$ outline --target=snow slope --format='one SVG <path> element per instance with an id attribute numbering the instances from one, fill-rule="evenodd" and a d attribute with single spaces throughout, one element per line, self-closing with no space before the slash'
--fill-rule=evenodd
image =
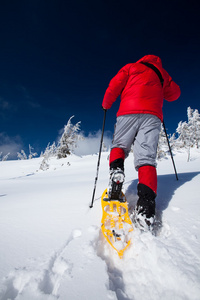
<path id="1" fill-rule="evenodd" d="M 0 299 L 35 300 L 67 300 L 92 299 L 99 300 L 116 299 L 120 300 L 159 299 L 189 299 L 195 300 L 200 299 L 200 171 L 200 151 L 192 151 L 192 160 L 188 163 L 186 153 L 177 153 L 175 157 L 176 166 L 179 174 L 179 181 L 176 180 L 170 158 L 158 162 L 158 181 L 157 218 L 163 223 L 156 236 L 148 232 L 143 234 L 136 228 L 132 234 L 132 244 L 126 251 L 121 260 L 105 241 L 100 231 L 101 215 L 100 197 L 108 182 L 108 153 L 102 154 L 99 176 L 93 209 L 89 209 L 96 173 L 97 155 L 80 157 L 74 155 L 62 160 L 50 159 L 50 169 L 46 171 L 38 171 L 41 158 L 23 161 L 12 161 L 0 162 Z M 133 167 L 133 158 L 131 154 L 126 161 L 126 181 L 124 187 L 129 204 L 130 215 L 137 200 L 136 192 L 137 180 L 137 174 Z"/>

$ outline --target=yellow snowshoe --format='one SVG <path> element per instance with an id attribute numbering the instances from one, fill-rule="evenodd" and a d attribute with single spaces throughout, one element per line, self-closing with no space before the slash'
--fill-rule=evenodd
<path id="1" fill-rule="evenodd" d="M 109 199 L 106 189 L 102 195 L 101 200 L 102 207 L 103 213 L 101 223 L 102 223 L 101 228 L 104 236 L 108 242 L 117 252 L 120 258 L 122 258 L 125 250 L 128 248 L 131 243 L 131 239 L 130 234 L 133 230 L 133 226 L 130 218 L 128 214 L 128 205 L 125 196 L 121 191 L 121 196 L 119 200 L 113 200 Z"/>

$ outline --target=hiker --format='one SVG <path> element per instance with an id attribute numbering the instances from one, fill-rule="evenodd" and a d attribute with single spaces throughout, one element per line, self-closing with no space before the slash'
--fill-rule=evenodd
<path id="1" fill-rule="evenodd" d="M 122 68 L 110 82 L 104 96 L 102 106 L 104 110 L 110 109 L 112 105 L 121 94 L 121 100 L 119 109 L 117 113 L 117 118 L 109 161 L 110 173 L 110 177 L 108 189 L 108 195 L 110 199 L 119 199 L 124 179 L 124 160 L 128 155 L 133 144 L 134 160 L 135 169 L 138 171 L 138 181 L 137 192 L 139 196 L 136 207 L 137 220 L 143 219 L 148 226 L 152 226 L 155 216 L 155 200 L 157 193 L 157 183 L 156 160 L 157 148 L 163 115 L 162 111 L 163 99 L 169 101 L 173 101 L 178 99 L 180 95 L 180 88 L 172 79 L 163 67 L 161 60 L 158 56 L 152 55 L 146 55 L 135 63 L 129 63 Z"/>

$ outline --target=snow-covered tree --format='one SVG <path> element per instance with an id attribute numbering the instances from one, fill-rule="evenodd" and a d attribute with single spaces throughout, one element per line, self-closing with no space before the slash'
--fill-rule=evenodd
<path id="1" fill-rule="evenodd" d="M 102 144 L 102 152 L 107 152 L 108 150 L 104 142 Z"/>
<path id="2" fill-rule="evenodd" d="M 187 143 L 187 137 L 188 125 L 186 121 L 185 122 L 181 121 L 178 124 L 178 126 L 176 130 L 176 131 L 178 134 L 177 142 L 176 144 L 178 148 L 181 148 L 186 147 Z"/>
<path id="3" fill-rule="evenodd" d="M 36 152 L 32 152 L 33 148 L 34 149 L 29 143 L 29 159 L 31 159 L 36 156 L 37 156 L 37 153 Z"/>
<path id="4" fill-rule="evenodd" d="M 52 157 L 56 156 L 57 150 L 56 144 L 54 141 L 53 144 L 48 146 L 45 151 L 44 155 L 49 156 L 47 157 Z"/>
<path id="5" fill-rule="evenodd" d="M 10 154 L 11 153 L 8 153 L 2 157 L 2 161 L 6 161 L 8 158 Z"/>
<path id="6" fill-rule="evenodd" d="M 193 117 L 193 109 L 190 108 L 192 107 L 188 107 L 187 109 L 188 123 L 187 129 L 188 135 L 188 146 L 193 147 L 195 143 L 195 134 L 194 136 L 195 130 L 195 121 Z"/>
<path id="7" fill-rule="evenodd" d="M 190 133 L 193 146 L 197 146 L 195 147 L 199 148 L 200 136 L 200 115 L 197 109 L 193 110 L 189 107 L 188 108 L 188 125 L 190 129 Z"/>
<path id="8" fill-rule="evenodd" d="M 17 155 L 18 159 L 22 160 L 26 160 L 27 158 L 27 156 L 24 150 L 21 150 L 21 152 L 17 152 Z"/>
<path id="9" fill-rule="evenodd" d="M 188 155 L 188 162 L 190 159 L 190 149 L 192 145 L 191 135 L 190 128 L 187 122 L 184 122 L 180 121 L 178 125 L 178 126 L 177 130 L 176 130 L 179 135 L 178 139 L 177 140 L 177 145 L 182 148 L 183 147 L 187 149 Z"/>
<path id="10" fill-rule="evenodd" d="M 169 140 L 169 141 L 171 149 L 174 149 L 176 146 L 176 134 L 174 133 L 171 135 L 170 133 Z"/>
<path id="11" fill-rule="evenodd" d="M 74 125 L 72 124 L 71 119 L 75 116 L 72 116 L 68 121 L 67 125 L 64 126 L 64 131 L 58 143 L 57 152 L 57 158 L 65 158 L 72 153 L 75 147 L 76 147 L 77 141 L 79 136 L 78 133 L 80 129 L 80 122 L 79 122 Z"/>
<path id="12" fill-rule="evenodd" d="M 36 156 L 37 156 L 37 153 L 36 152 L 32 152 L 33 148 L 34 149 L 29 143 L 29 153 L 28 158 L 24 150 L 22 148 L 21 152 L 17 152 L 17 155 L 18 159 L 22 160 L 31 159 Z"/>
<path id="13" fill-rule="evenodd" d="M 9 152 L 6 154 L 2 156 L 3 152 L 0 152 L 0 160 L 2 161 L 6 161 L 7 160 L 9 155 L 10 155 L 10 152 Z"/>
<path id="14" fill-rule="evenodd" d="M 191 147 L 199 147 L 200 137 L 200 117 L 199 113 L 197 109 L 195 109 L 195 111 L 189 107 L 187 109 L 188 122 L 179 122 L 177 130 L 176 130 L 179 136 L 178 137 L 176 143 L 177 146 L 182 148 L 183 147 L 187 149 L 188 155 L 188 162 L 190 159 L 190 151 Z"/>
<path id="15" fill-rule="evenodd" d="M 40 155 L 44 158 L 43 159 L 40 165 L 40 170 L 46 171 L 49 167 L 49 158 L 52 157 L 56 156 L 57 150 L 57 148 L 55 142 L 51 145 L 50 146 L 50 142 L 47 146 L 44 153 L 43 153 Z"/>
<path id="16" fill-rule="evenodd" d="M 39 169 L 43 171 L 45 171 L 50 168 L 49 167 L 48 159 L 47 159 L 44 157 L 40 165 L 40 168 Z"/>
<path id="17" fill-rule="evenodd" d="M 161 131 L 160 131 L 158 144 L 157 151 L 157 159 L 160 159 L 166 156 L 166 149 L 167 143 L 166 136 L 164 130 L 163 125 L 161 125 Z"/>

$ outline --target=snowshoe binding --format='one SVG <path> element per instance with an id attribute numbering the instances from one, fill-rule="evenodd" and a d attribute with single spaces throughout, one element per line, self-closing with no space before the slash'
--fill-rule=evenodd
<path id="1" fill-rule="evenodd" d="M 110 177 L 108 189 L 108 198 L 111 200 L 119 200 L 123 197 L 121 197 L 121 192 L 125 176 L 123 170 L 119 168 L 118 168 L 114 170 L 112 168 L 110 171 Z"/>

